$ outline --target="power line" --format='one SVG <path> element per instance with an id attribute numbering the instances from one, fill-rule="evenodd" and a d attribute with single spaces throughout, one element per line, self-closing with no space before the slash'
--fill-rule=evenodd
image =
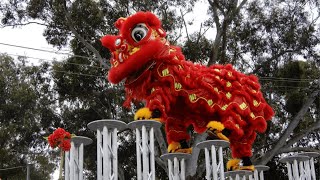
<path id="1" fill-rule="evenodd" d="M 55 70 L 55 72 L 59 72 L 69 74 L 75 75 L 86 76 L 92 77 L 105 78 L 105 76 L 98 76 L 90 74 L 79 73 L 75 73 L 66 71 L 63 71 Z"/>
<path id="2" fill-rule="evenodd" d="M 14 167 L 8 168 L 0 169 L 0 171 L 12 170 L 13 169 L 25 168 L 27 166 L 16 166 L 18 167 Z"/>
<path id="3" fill-rule="evenodd" d="M 50 53 L 59 54 L 66 55 L 70 55 L 70 53 L 55 52 L 55 51 L 41 49 L 29 47 L 24 46 L 16 45 L 11 44 L 3 43 L 0 42 L 1 45 L 9 46 L 14 47 L 25 49 L 27 49 L 32 50 L 45 52 Z"/>
<path id="4" fill-rule="evenodd" d="M 48 61 L 52 61 L 52 60 L 41 58 L 34 57 L 22 55 L 16 54 L 14 54 L 4 53 L 11 56 L 24 57 L 32 59 L 40 60 L 44 60 L 50 62 Z M 63 62 L 63 63 L 75 65 L 84 66 L 91 67 L 99 69 L 103 69 L 105 68 L 101 67 L 85 64 L 81 64 L 68 62 Z"/>
<path id="5" fill-rule="evenodd" d="M 67 55 L 75 57 L 79 57 L 83 58 L 90 59 L 94 60 L 96 58 L 93 58 L 85 56 L 75 55 L 68 53 L 62 53 L 49 50 L 40 49 L 17 45 L 9 44 L 0 42 L 0 45 L 2 45 L 27 49 L 39 51 L 50 53 L 58 54 Z M 267 77 L 259 77 L 259 80 L 264 81 L 281 81 L 300 82 L 309 82 L 317 79 L 305 79 L 289 78 L 285 78 Z M 41 58 L 37 58 L 29 56 L 22 55 L 18 55 L 10 54 L 6 53 L 9 55 L 14 56 L 20 56 L 35 59 L 41 60 L 52 61 L 47 59 Z M 103 69 L 103 67 L 93 66 L 85 64 L 69 63 L 68 61 L 67 64 L 70 64 L 79 65 L 92 67 L 99 68 Z M 86 74 L 89 76 L 90 76 L 92 75 L 90 75 Z M 99 77 L 98 75 L 97 77 Z"/>
<path id="6" fill-rule="evenodd" d="M 76 57 L 88 59 L 96 60 L 96 58 L 88 57 L 86 56 L 76 55 L 68 53 L 59 52 L 48 50 L 41 49 L 37 48 L 35 48 L 24 46 L 17 45 L 5 43 L 0 42 L 0 45 L 10 46 L 11 47 L 15 47 L 19 48 L 32 50 L 39 51 L 43 52 L 56 54 L 65 55 Z"/>

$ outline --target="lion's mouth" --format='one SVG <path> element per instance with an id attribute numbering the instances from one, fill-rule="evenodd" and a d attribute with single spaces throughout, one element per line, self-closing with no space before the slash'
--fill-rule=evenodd
<path id="1" fill-rule="evenodd" d="M 155 61 L 151 61 L 142 66 L 139 70 L 132 73 L 126 78 L 125 83 L 127 85 L 128 85 L 136 81 L 141 77 L 142 77 L 144 73 L 151 69 L 152 69 L 155 64 Z"/>

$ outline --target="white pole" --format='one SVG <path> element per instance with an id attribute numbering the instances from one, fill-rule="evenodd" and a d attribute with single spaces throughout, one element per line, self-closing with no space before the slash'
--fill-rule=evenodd
<path id="1" fill-rule="evenodd" d="M 309 166 L 307 170 L 310 173 L 307 175 L 311 177 L 307 177 L 312 180 L 316 180 L 315 170 L 314 163 L 314 158 L 319 157 L 320 155 L 319 153 L 315 152 L 306 152 L 302 153 L 297 154 L 303 156 L 308 156 L 310 158 L 308 162 L 306 161 L 308 166 L 309 163 Z"/>
<path id="2" fill-rule="evenodd" d="M 70 154 L 70 152 L 68 151 L 66 152 L 65 153 L 65 175 L 64 173 L 65 177 L 65 180 L 69 180 L 70 179 L 69 175 L 70 173 L 70 169 L 69 166 L 70 168 L 69 164 L 70 160 L 69 162 Z"/>
<path id="3" fill-rule="evenodd" d="M 70 180 L 74 180 L 75 172 L 74 157 L 74 153 L 75 149 L 74 144 L 71 140 L 70 158 Z"/>
<path id="4" fill-rule="evenodd" d="M 223 148 L 221 145 L 219 148 L 219 162 L 220 168 L 219 166 L 220 172 L 220 176 L 221 180 L 224 180 L 225 179 L 224 172 L 224 168 L 223 153 Z"/>
<path id="5" fill-rule="evenodd" d="M 108 179 L 109 174 L 108 167 L 110 165 L 109 161 L 110 161 L 108 157 L 108 128 L 105 126 L 103 127 L 102 140 L 103 138 L 102 143 L 102 150 L 103 148 L 102 155 L 103 164 L 102 166 L 103 172 L 102 174 L 103 180 L 108 180 L 109 178 Z"/>
<path id="6" fill-rule="evenodd" d="M 207 140 L 209 141 L 204 141 L 197 144 L 196 146 L 201 149 L 205 149 L 206 169 L 206 179 L 209 180 L 213 179 L 214 180 L 219 180 L 217 179 L 224 180 L 225 178 L 224 170 L 223 155 L 223 148 L 227 147 L 229 146 L 229 142 L 222 140 Z M 212 149 L 210 154 L 208 149 Z M 217 154 L 217 149 L 218 151 L 218 157 Z"/>
<path id="7" fill-rule="evenodd" d="M 113 131 L 112 141 L 112 145 L 113 159 L 113 168 L 114 176 L 114 180 L 118 180 L 118 156 L 117 151 L 118 147 L 117 140 L 117 129 L 116 127 Z"/>
<path id="8" fill-rule="evenodd" d="M 141 143 L 140 130 L 138 129 L 136 129 L 136 145 L 137 161 L 137 178 L 138 180 L 142 180 L 142 170 L 141 155 Z"/>
<path id="9" fill-rule="evenodd" d="M 310 160 L 311 172 L 312 180 L 316 180 L 315 169 L 314 163 L 314 159 L 312 156 Z"/>
<path id="10" fill-rule="evenodd" d="M 102 180 L 102 149 L 101 151 L 102 147 L 102 137 L 101 130 L 99 129 L 97 129 L 97 178 L 98 180 Z"/>
<path id="11" fill-rule="evenodd" d="M 129 122 L 128 127 L 136 131 L 136 141 L 137 163 L 137 179 L 140 180 L 155 180 L 155 168 L 154 147 L 154 128 L 160 128 L 161 124 L 160 122 L 151 120 L 139 120 L 137 121 Z M 142 155 L 142 160 L 141 157 L 141 153 Z"/>
<path id="12" fill-rule="evenodd" d="M 161 158 L 168 161 L 168 174 L 169 180 L 185 180 L 185 178 L 186 172 L 185 174 L 186 166 L 185 168 L 186 163 L 185 161 L 189 159 L 191 156 L 191 154 L 185 153 L 169 153 L 161 156 Z M 173 166 L 172 164 L 173 161 Z"/>
<path id="13" fill-rule="evenodd" d="M 180 180 L 180 178 L 179 173 L 180 175 L 179 168 L 179 162 L 177 158 L 175 156 L 174 158 L 174 178 L 172 179 L 176 180 Z"/>
<path id="14" fill-rule="evenodd" d="M 173 175 L 174 177 L 173 172 L 173 165 L 171 160 L 169 158 L 168 160 L 168 172 L 169 180 L 173 180 Z"/>
<path id="15" fill-rule="evenodd" d="M 297 160 L 294 160 L 293 163 L 293 175 L 295 180 L 299 180 L 300 179 L 299 175 L 298 164 Z"/>
<path id="16" fill-rule="evenodd" d="M 148 142 L 147 131 L 145 126 L 143 124 L 142 129 L 142 149 L 143 171 L 143 179 L 146 180 L 148 179 L 149 169 L 149 158 L 148 145 L 147 147 Z"/>
<path id="17" fill-rule="evenodd" d="M 288 161 L 287 163 L 287 167 L 289 180 L 292 180 L 293 179 L 292 166 Z"/>
<path id="18" fill-rule="evenodd" d="M 123 130 L 123 129 L 127 128 L 127 124 L 121 121 L 109 119 L 105 119 L 101 120 L 97 120 L 89 123 L 88 128 L 92 130 L 97 131 L 97 180 L 112 180 L 118 178 L 118 162 L 117 153 L 118 149 L 117 142 L 117 131 Z"/>
<path id="19" fill-rule="evenodd" d="M 71 147 L 70 151 L 65 153 L 65 180 L 83 180 L 83 152 L 84 146 L 88 145 L 92 143 L 92 139 L 86 137 L 80 136 L 76 136 L 71 138 Z"/>
<path id="20" fill-rule="evenodd" d="M 154 144 L 154 129 L 152 126 L 150 130 L 150 136 L 149 134 L 150 140 L 150 160 L 151 174 L 152 172 L 151 176 L 151 179 L 155 179 L 155 159 Z"/>
<path id="21" fill-rule="evenodd" d="M 77 180 L 79 179 L 79 156 L 78 152 L 79 148 L 77 146 L 74 142 L 71 143 L 73 143 L 75 148 L 74 149 L 74 179 Z"/>
<path id="22" fill-rule="evenodd" d="M 185 172 L 186 168 L 185 167 L 185 159 L 181 159 L 180 164 L 181 162 L 181 180 L 185 180 L 185 175 L 186 177 Z"/>
<path id="23" fill-rule="evenodd" d="M 308 156 L 298 155 L 293 155 L 295 156 L 291 156 L 285 157 L 281 159 L 280 160 L 281 163 L 285 163 L 287 164 L 288 174 L 289 180 L 299 180 L 302 178 L 304 179 L 306 171 L 305 170 L 302 163 L 300 162 L 304 162 L 310 159 Z M 300 175 L 299 173 L 300 171 Z"/>
<path id="24" fill-rule="evenodd" d="M 216 153 L 216 149 L 214 145 L 212 145 L 211 148 L 211 153 L 212 163 L 212 167 L 213 179 L 216 180 L 218 179 L 218 173 L 217 162 L 216 157 L 217 159 Z"/>
<path id="25" fill-rule="evenodd" d="M 300 161 L 298 165 L 299 169 L 300 179 L 305 179 L 306 177 L 306 173 L 304 169 L 304 164 L 303 166 L 304 162 L 302 161 Z"/>
<path id="26" fill-rule="evenodd" d="M 205 148 L 205 156 L 206 170 L 206 179 L 209 180 L 211 179 L 211 162 L 208 148 Z"/>
<path id="27" fill-rule="evenodd" d="M 107 167 L 107 180 L 111 180 L 114 174 L 113 170 L 112 172 L 112 167 L 111 167 L 113 163 L 112 162 L 112 144 L 111 139 L 113 138 L 111 138 L 113 129 L 112 129 L 108 130 L 108 131 L 106 139 L 108 140 L 106 140 L 107 144 L 107 149 L 106 158 L 108 159 L 108 163 L 109 164 L 103 165 Z"/>
<path id="28" fill-rule="evenodd" d="M 264 180 L 264 171 L 266 171 L 270 169 L 268 166 L 260 165 L 255 165 L 255 169 L 253 173 L 253 179 L 251 174 L 249 177 L 250 180 L 252 179 L 257 180 Z"/>
<path id="29" fill-rule="evenodd" d="M 252 171 L 244 170 L 237 170 L 235 171 L 231 171 L 225 172 L 225 177 L 227 177 L 232 180 L 232 179 L 241 180 L 239 179 L 243 180 L 246 180 L 246 177 L 249 177 L 250 180 L 250 176 L 252 178 L 253 173 Z"/>
<path id="30" fill-rule="evenodd" d="M 79 162 L 78 160 L 79 164 L 79 180 L 83 180 L 83 152 L 84 146 L 82 142 L 79 147 Z"/>

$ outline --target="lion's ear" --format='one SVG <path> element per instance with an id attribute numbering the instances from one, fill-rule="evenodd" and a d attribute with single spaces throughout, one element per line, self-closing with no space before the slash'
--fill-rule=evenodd
<path id="1" fill-rule="evenodd" d="M 115 51 L 116 47 L 115 46 L 115 42 L 117 38 L 117 36 L 111 35 L 105 35 L 107 36 L 103 36 L 100 40 L 103 46 L 107 48 L 112 52 Z"/>

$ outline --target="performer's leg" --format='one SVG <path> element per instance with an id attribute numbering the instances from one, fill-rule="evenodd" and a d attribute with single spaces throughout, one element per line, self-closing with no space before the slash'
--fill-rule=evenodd
<path id="1" fill-rule="evenodd" d="M 176 152 L 190 153 L 192 152 L 192 148 L 190 148 L 187 142 L 190 138 L 190 136 L 187 131 L 189 124 L 181 120 L 172 118 L 171 117 L 167 119 L 166 123 L 166 127 L 167 140 L 169 145 L 168 147 L 168 151 L 169 153 Z"/>

